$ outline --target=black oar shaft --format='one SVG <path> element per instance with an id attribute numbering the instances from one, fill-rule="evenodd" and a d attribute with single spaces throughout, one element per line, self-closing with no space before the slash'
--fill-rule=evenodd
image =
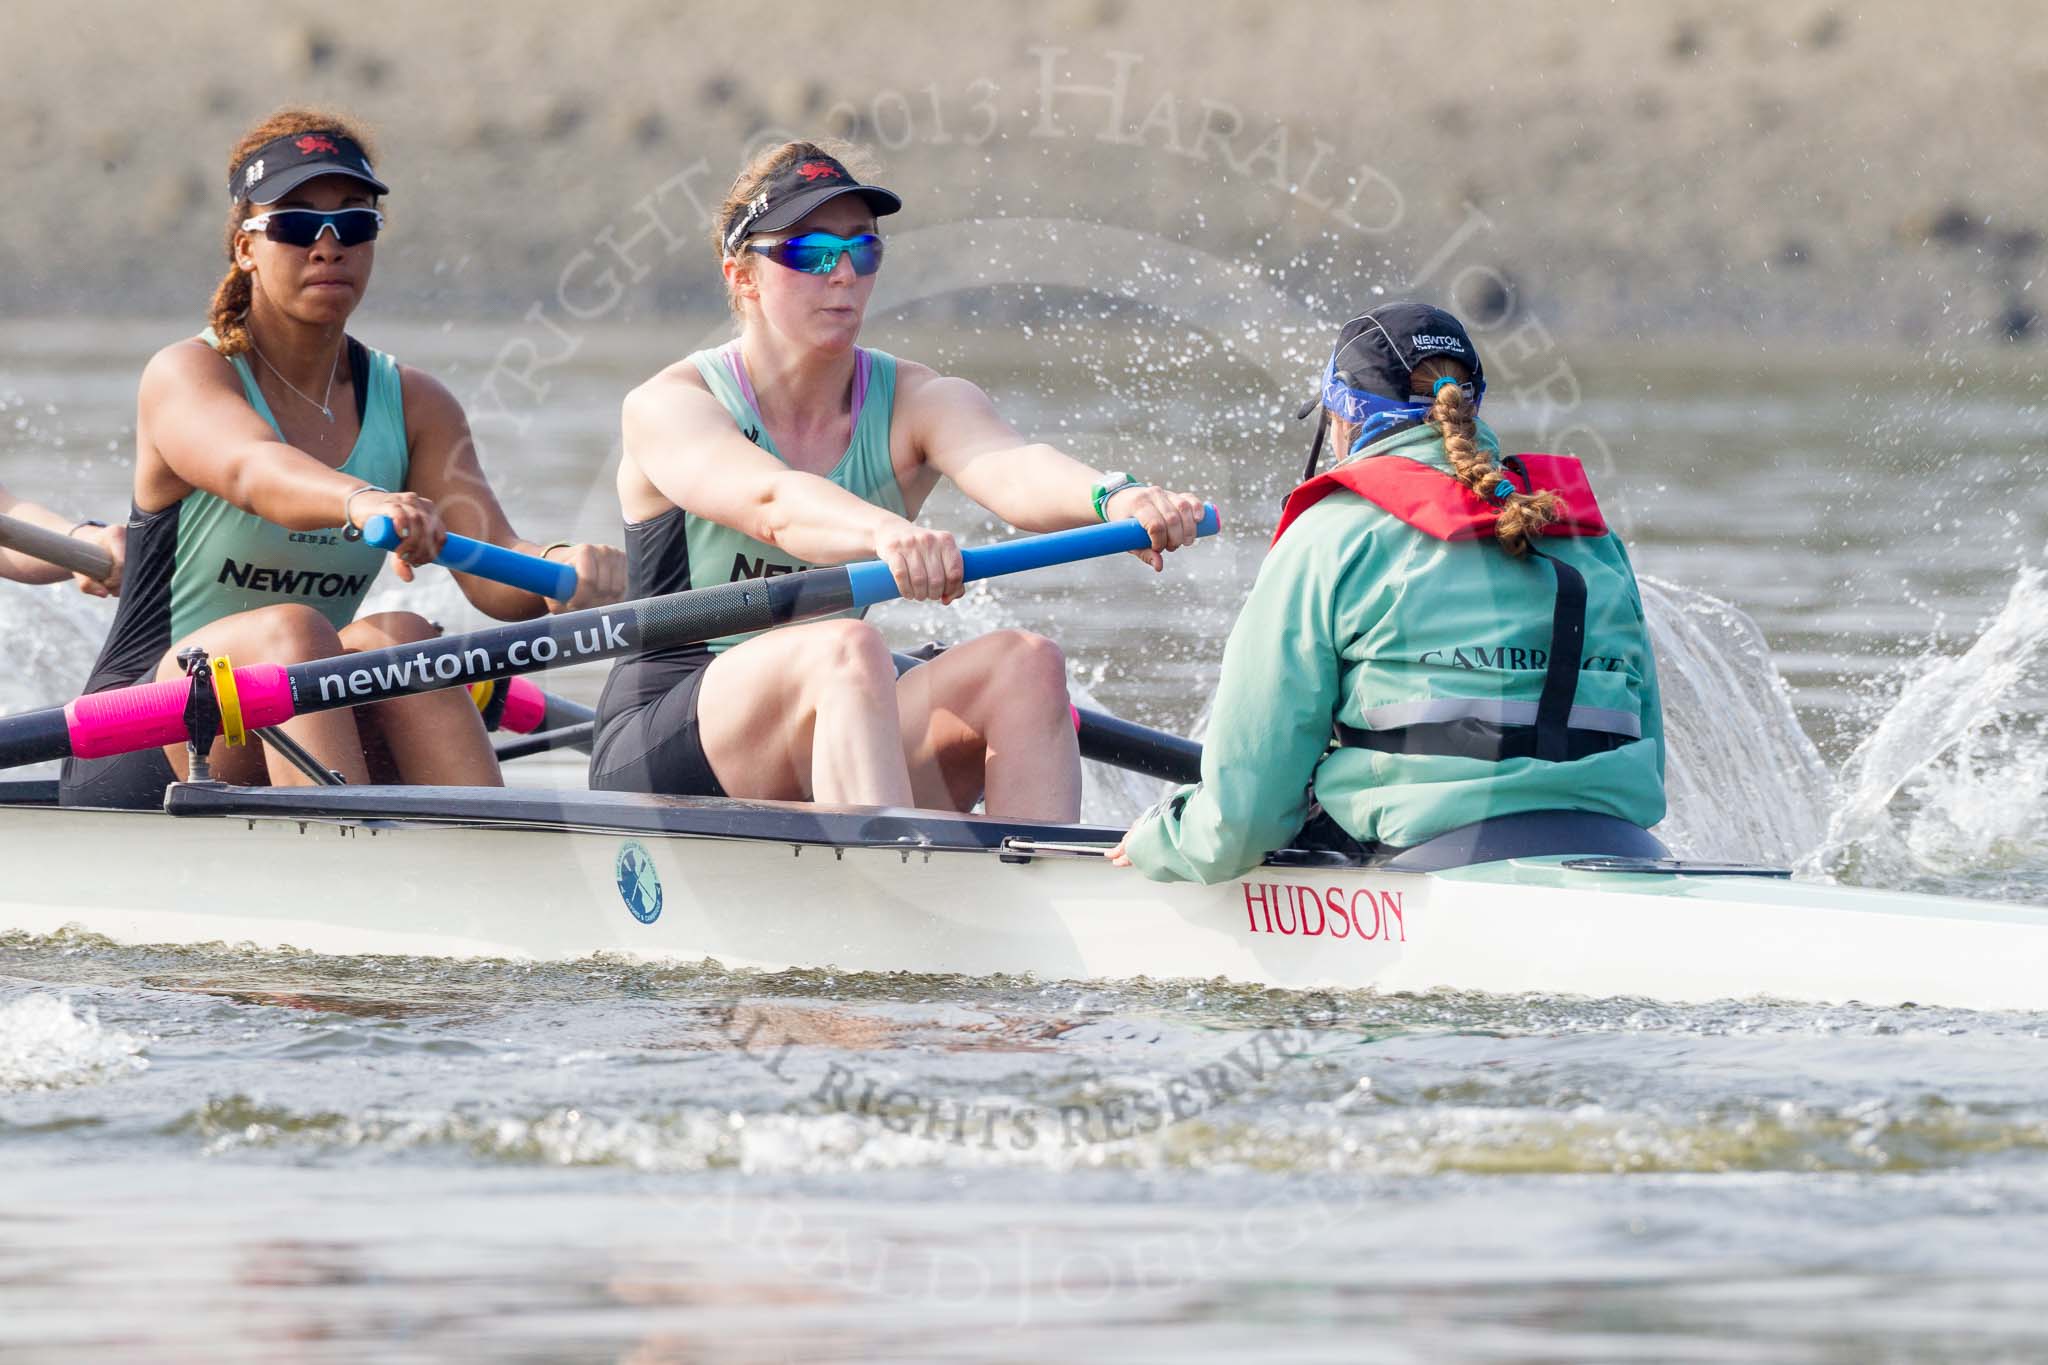
<path id="1" fill-rule="evenodd" d="M 1131 722 L 1108 713 L 1076 706 L 1077 736 L 1081 757 L 1168 781 L 1188 783 L 1200 781 L 1201 745 L 1195 741 Z M 944 652 L 945 647 L 935 641 L 918 654 L 896 652 L 892 655 L 899 676 Z"/>
<path id="2" fill-rule="evenodd" d="M 1202 747 L 1198 742 L 1131 722 L 1104 712 L 1079 709 L 1080 721 L 1078 736 L 1082 757 L 1175 783 L 1200 782 Z"/>
<path id="3" fill-rule="evenodd" d="M 499 743 L 495 749 L 496 758 L 502 762 L 563 748 L 572 748 L 586 752 L 590 749 L 595 729 L 595 721 L 586 721 L 557 728 L 544 730 Z"/>
<path id="4" fill-rule="evenodd" d="M 70 739 L 66 716 L 61 708 L 0 717 L 0 769 L 69 757 Z"/>
<path id="5" fill-rule="evenodd" d="M 855 604 L 845 569 L 836 567 L 726 584 L 665 597 L 601 607 L 482 630 L 455 637 L 293 665 L 286 669 L 296 714 L 350 706 L 554 667 L 604 660 L 635 651 L 686 645 L 723 635 L 755 631 L 848 609 Z"/>
<path id="6" fill-rule="evenodd" d="M 481 682 L 558 666 L 604 660 L 640 650 L 682 646 L 729 634 L 748 633 L 893 599 L 899 594 L 892 571 L 882 561 L 864 561 L 596 608 L 419 644 L 290 665 L 246 665 L 232 671 L 226 710 L 254 728 L 280 724 L 294 716 Z M 61 707 L 17 717 L 0 729 L 0 766 L 68 756 L 126 753 L 175 742 L 190 699 L 179 683 L 156 683 L 113 689 Z M 1141 524 L 1127 519 L 962 550 L 963 576 L 970 581 L 1145 547 L 1151 537 Z M 1216 534 L 1219 518 L 1207 508 L 1198 534 Z"/>
<path id="7" fill-rule="evenodd" d="M 585 726 L 594 724 L 596 713 L 593 708 L 552 693 L 546 693 L 542 720 L 534 733 L 558 731 L 581 725 Z M 578 747 L 588 748 L 587 743 Z"/>

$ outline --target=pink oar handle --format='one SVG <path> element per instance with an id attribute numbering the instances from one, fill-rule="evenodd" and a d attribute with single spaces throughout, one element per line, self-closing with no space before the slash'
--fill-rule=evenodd
<path id="1" fill-rule="evenodd" d="M 83 696 L 64 707 L 73 755 L 80 758 L 95 758 L 184 742 L 187 736 L 183 715 L 192 684 L 185 679 L 172 680 Z M 281 665 L 259 664 L 234 669 L 244 727 L 252 731 L 280 723 L 296 715 L 286 669 Z"/>

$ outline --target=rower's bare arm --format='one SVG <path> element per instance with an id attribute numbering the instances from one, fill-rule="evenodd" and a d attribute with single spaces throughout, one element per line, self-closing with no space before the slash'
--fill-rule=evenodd
<path id="1" fill-rule="evenodd" d="M 925 461 L 955 483 L 969 497 L 1022 530 L 1045 532 L 1095 522 L 1093 491 L 1107 476 L 1048 443 L 1027 441 L 999 415 L 984 391 L 967 379 L 937 375 L 921 367 L 905 366 L 904 400 L 899 410 L 912 425 L 912 438 Z M 1152 536 L 1152 549 L 1136 553 L 1157 569 L 1161 553 L 1192 542 L 1203 511 L 1202 499 L 1195 495 L 1136 485 L 1112 495 L 1105 510 L 1111 518 L 1137 518 Z"/>
<path id="2" fill-rule="evenodd" d="M 903 364 L 899 366 L 900 386 L 899 419 L 910 422 L 912 442 L 924 461 L 957 485 L 967 496 L 1021 530 L 1039 532 L 1069 528 L 1093 519 L 1089 497 L 1100 474 L 1050 444 L 1028 441 L 998 413 L 984 391 L 970 381 Z"/>
<path id="3" fill-rule="evenodd" d="M 913 600 L 955 600 L 965 588 L 960 550 L 949 534 L 925 528 L 868 502 L 823 477 L 794 470 L 737 432 L 728 413 L 693 374 L 674 366 L 629 394 L 623 409 L 624 452 L 619 482 L 622 505 L 631 519 L 644 520 L 672 506 L 730 527 L 814 563 L 844 563 L 874 557 L 889 565 L 902 595 Z"/>
<path id="4" fill-rule="evenodd" d="M 794 470 L 741 434 L 724 408 L 708 390 L 671 370 L 648 381 L 628 395 L 622 413 L 626 467 L 620 478 L 629 513 L 649 510 L 631 495 L 630 479 L 645 479 L 664 501 L 816 563 L 839 563 L 868 558 L 876 552 L 876 538 L 889 523 L 904 521 L 820 476 Z"/>
<path id="5" fill-rule="evenodd" d="M 421 370 L 400 366 L 409 442 L 409 487 L 435 504 L 448 531 L 538 557 L 546 557 L 570 564 L 577 572 L 577 592 L 565 602 L 548 599 L 494 581 L 465 574 L 453 575 L 464 596 L 483 613 L 502 620 L 528 619 L 550 611 L 574 610 L 616 602 L 624 595 L 625 557 L 615 546 L 543 543 L 526 540 L 511 525 L 485 475 L 465 413 L 458 399 L 439 381 Z"/>
<path id="6" fill-rule="evenodd" d="M 191 489 L 201 489 L 276 524 L 295 530 L 313 530 L 340 525 L 343 497 L 361 482 L 284 442 L 250 406 L 230 365 L 204 344 L 187 341 L 163 349 L 145 367 L 139 391 L 139 418 L 149 439 L 173 478 L 184 485 L 158 505 L 167 505 Z"/>
<path id="7" fill-rule="evenodd" d="M 145 366 L 138 401 L 138 425 L 161 465 L 137 471 L 138 500 L 148 512 L 162 509 L 197 487 L 286 529 L 307 531 L 341 527 L 345 517 L 358 529 L 373 515 L 390 516 L 401 537 L 400 561 L 427 562 L 439 553 L 445 531 L 432 504 L 417 494 L 401 491 L 366 493 L 349 500 L 364 482 L 283 441 L 249 404 L 231 365 L 203 342 L 186 341 L 164 348 Z"/>

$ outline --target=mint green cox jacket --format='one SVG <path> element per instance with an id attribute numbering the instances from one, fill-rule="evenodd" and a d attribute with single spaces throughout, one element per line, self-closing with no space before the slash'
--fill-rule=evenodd
<path id="1" fill-rule="evenodd" d="M 1401 713 L 1382 709 L 1435 698 L 1535 702 L 1542 690 L 1556 592 L 1553 572 L 1538 556 L 1510 557 L 1492 540 L 1443 541 L 1415 529 L 1352 492 L 1339 490 L 1307 509 L 1270 551 L 1228 641 L 1204 747 L 1201 783 L 1180 789 L 1134 825 L 1125 845 L 1134 865 L 1152 879 L 1215 882 L 1243 874 L 1296 837 L 1314 801 L 1360 842 L 1406 847 L 1481 819 L 1537 810 L 1589 810 L 1650 827 L 1665 815 L 1663 734 L 1655 665 L 1634 573 L 1619 537 L 1543 537 L 1542 550 L 1579 570 L 1588 588 L 1585 647 L 1574 708 L 1606 708 L 1633 716 L 1642 738 L 1568 763 L 1519 758 L 1496 761 L 1331 746 L 1334 724 L 1385 730 Z M 1450 470 L 1440 435 L 1426 424 L 1385 438 L 1353 459 L 1395 455 Z M 1498 438 L 1480 423 L 1481 445 L 1498 460 Z"/>

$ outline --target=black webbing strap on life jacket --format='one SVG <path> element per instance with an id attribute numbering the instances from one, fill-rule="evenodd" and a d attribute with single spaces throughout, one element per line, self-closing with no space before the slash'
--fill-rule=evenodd
<path id="1" fill-rule="evenodd" d="M 1537 757 L 1537 731 L 1535 726 L 1509 725 L 1475 719 L 1461 719 L 1453 721 L 1417 724 L 1393 729 L 1367 730 L 1341 725 L 1336 728 L 1343 747 L 1368 749 L 1388 753 L 1467 758 L 1493 762 L 1514 758 Z M 1620 733 L 1572 728 L 1566 734 L 1566 750 L 1562 761 L 1571 761 L 1612 750 L 1636 741 L 1634 737 Z"/>
<path id="2" fill-rule="evenodd" d="M 1492 761 L 1529 756 L 1551 762 L 1568 762 L 1633 743 L 1635 737 L 1608 731 L 1573 729 L 1569 723 L 1576 695 L 1585 639 L 1587 587 L 1583 576 L 1572 566 L 1531 546 L 1532 551 L 1552 568 L 1556 583 L 1551 636 L 1544 681 L 1533 725 L 1511 725 L 1471 718 L 1417 724 L 1386 730 L 1364 730 L 1340 724 L 1336 731 L 1343 746 L 1395 753 L 1461 757 Z"/>
<path id="3" fill-rule="evenodd" d="M 1569 761 L 1569 719 L 1576 693 L 1584 646 L 1587 591 L 1585 580 L 1575 568 L 1531 546 L 1531 550 L 1552 567 L 1556 581 L 1551 638 L 1544 685 L 1539 698 L 1535 734 L 1535 757 L 1548 762 Z"/>

